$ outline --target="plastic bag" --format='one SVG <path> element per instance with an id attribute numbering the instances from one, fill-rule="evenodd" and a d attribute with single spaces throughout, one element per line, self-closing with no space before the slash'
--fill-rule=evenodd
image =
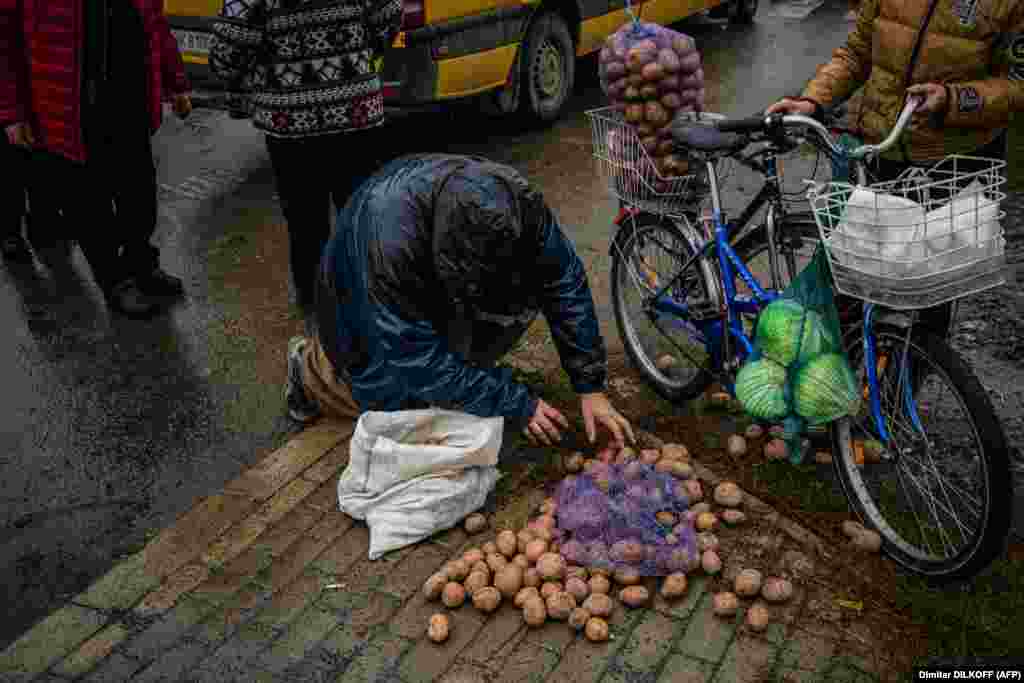
<path id="1" fill-rule="evenodd" d="M 980 181 L 976 180 L 962 190 L 948 203 L 930 211 L 926 214 L 928 245 L 931 255 L 930 268 L 931 272 L 942 272 L 991 255 L 999 246 L 993 243 L 1001 230 L 999 220 L 999 201 L 987 196 Z"/>
<path id="2" fill-rule="evenodd" d="M 841 220 L 831 239 L 831 246 L 839 248 L 834 253 L 840 263 L 860 272 L 876 276 L 897 277 L 916 274 L 914 269 L 922 267 L 927 256 L 925 237 L 926 216 L 924 207 L 915 201 L 881 190 L 858 187 L 848 197 Z"/>
<path id="3" fill-rule="evenodd" d="M 700 563 L 693 523 L 685 517 L 689 506 L 685 485 L 670 474 L 656 471 L 654 467 L 635 460 L 626 464 L 595 462 L 591 472 L 564 479 L 556 492 L 557 510 L 557 535 L 560 541 L 560 553 L 572 564 L 611 571 L 631 570 L 642 576 L 656 576 L 693 569 Z"/>
<path id="4" fill-rule="evenodd" d="M 390 412 L 366 412 L 360 417 L 351 441 L 349 463 L 338 482 L 339 509 L 354 518 L 366 521 L 370 531 L 369 559 L 373 560 L 390 551 L 410 545 L 457 524 L 469 514 L 482 506 L 498 478 L 497 464 L 503 433 L 504 418 L 481 418 L 460 412 L 428 409 Z"/>
<path id="5" fill-rule="evenodd" d="M 842 348 L 840 324 L 835 306 L 827 259 L 823 247 L 819 246 L 809 264 L 793 281 L 780 298 L 764 308 L 758 317 L 754 341 L 754 351 L 741 368 L 736 379 L 736 395 L 748 413 L 757 419 L 782 423 L 790 460 L 798 464 L 803 456 L 801 441 L 807 427 L 821 425 L 859 412 L 862 393 Z"/>
<path id="6" fill-rule="evenodd" d="M 694 40 L 689 36 L 652 23 L 629 21 L 607 39 L 599 58 L 599 75 L 601 86 L 613 107 L 623 112 L 626 121 L 636 129 L 640 144 L 654 162 L 658 174 L 664 179 L 685 176 L 689 166 L 672 149 L 670 122 L 677 112 L 703 111 L 705 95 L 701 59 Z"/>

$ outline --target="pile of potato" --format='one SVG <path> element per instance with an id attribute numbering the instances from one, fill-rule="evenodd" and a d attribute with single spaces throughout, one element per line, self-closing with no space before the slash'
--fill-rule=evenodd
<path id="1" fill-rule="evenodd" d="M 630 22 L 608 38 L 599 56 L 599 73 L 601 84 L 613 107 L 623 112 L 625 120 L 634 126 L 641 146 L 650 157 L 659 176 L 657 191 L 667 192 L 667 180 L 689 174 L 688 161 L 674 152 L 670 124 L 677 112 L 702 111 L 704 104 L 704 77 L 700 56 L 692 37 L 644 21 L 637 24 Z M 609 147 L 613 155 L 619 141 L 609 139 Z"/>
<path id="2" fill-rule="evenodd" d="M 521 530 L 505 529 L 479 547 L 472 547 L 449 561 L 423 584 L 425 599 L 441 601 L 448 609 L 457 609 L 469 601 L 481 612 L 492 613 L 508 602 L 521 611 L 525 623 L 536 628 L 551 620 L 564 622 L 594 643 L 609 640 L 608 620 L 619 602 L 633 609 L 650 605 L 655 584 L 630 568 L 596 567 L 585 558 L 567 559 L 565 537 L 558 532 L 558 501 L 549 497 L 540 507 L 539 514 Z M 720 523 L 734 527 L 747 519 L 741 508 L 744 494 L 735 483 L 723 482 L 714 489 L 712 500 L 719 509 L 716 513 L 709 502 L 704 502 L 702 485 L 694 476 L 686 446 L 667 444 L 660 449 L 601 451 L 594 459 L 575 452 L 564 461 L 571 478 L 594 470 L 601 463 L 643 463 L 677 477 L 691 504 L 684 520 L 671 521 L 696 527 L 698 558 L 661 579 L 658 591 L 664 600 L 676 600 L 685 596 L 688 587 L 687 574 L 698 570 L 713 576 L 722 571 L 719 540 L 714 533 Z M 747 569 L 737 575 L 734 592 L 715 594 L 713 601 L 714 613 L 724 617 L 735 615 L 740 598 L 762 596 L 747 612 L 747 622 L 753 630 L 764 630 L 770 619 L 766 602 L 785 602 L 793 593 L 792 584 L 782 578 L 763 578 L 759 571 Z M 448 638 L 452 624 L 445 613 L 436 613 L 429 619 L 428 637 L 439 644 Z M 487 529 L 487 519 L 476 513 L 465 520 L 466 531 L 477 535 Z"/>

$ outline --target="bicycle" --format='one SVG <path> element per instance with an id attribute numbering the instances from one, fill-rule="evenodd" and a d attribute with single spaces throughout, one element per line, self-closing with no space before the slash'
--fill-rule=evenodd
<path id="1" fill-rule="evenodd" d="M 885 141 L 850 149 L 834 140 L 830 128 L 810 117 L 782 114 L 731 120 L 719 114 L 681 114 L 673 122 L 673 141 L 697 168 L 682 178 L 662 179 L 620 115 L 611 108 L 589 111 L 597 158 L 621 206 L 611 242 L 612 299 L 616 321 L 629 359 L 655 391 L 670 401 L 692 400 L 717 380 L 733 394 L 735 373 L 753 349 L 752 334 L 758 313 L 781 294 L 784 274 L 791 280 L 804 267 L 806 249 L 825 245 L 836 291 L 863 300 L 862 317 L 844 328 L 844 345 L 865 391 L 867 409 L 828 426 L 836 474 L 853 513 L 882 536 L 882 552 L 906 569 L 936 581 L 970 577 L 988 565 L 1001 550 L 1009 531 L 1012 491 L 1006 438 L 982 385 L 962 358 L 942 338 L 915 324 L 917 310 L 1000 284 L 1001 251 L 986 261 L 965 290 L 955 278 L 937 290 L 933 286 L 901 289 L 893 281 L 920 283 L 920 277 L 869 277 L 850 267 L 835 231 L 838 215 L 854 188 L 867 188 L 867 161 L 895 145 L 920 101 L 910 97 Z M 814 209 L 811 213 L 786 211 L 776 158 L 806 142 L 853 170 L 858 184 L 815 183 L 807 194 Z M 716 165 L 724 158 L 733 158 L 764 175 L 764 185 L 734 223 L 725 219 Z M 942 419 L 931 432 L 925 426 L 946 392 L 964 417 Z M 746 261 L 767 251 L 770 286 L 763 286 Z M 659 332 L 660 348 L 645 350 L 637 327 L 644 320 Z M 978 490 L 963 491 L 958 487 L 967 473 L 977 474 Z M 890 510 L 900 492 L 909 500 L 909 509 Z M 630 310 L 626 298 L 632 290 L 640 295 L 639 310 Z M 899 182 L 928 191 L 927 180 L 908 178 Z M 953 477 L 947 479 L 939 470 L 938 464 L 952 464 Z M 646 252 L 651 246 L 665 257 L 662 263 Z M 943 390 L 937 400 L 929 393 L 935 383 Z M 750 225 L 761 208 L 766 208 L 763 220 Z M 973 438 L 956 440 L 958 427 Z M 955 508 L 961 502 L 967 504 L 963 519 Z M 704 199 L 710 199 L 710 211 L 700 210 Z M 966 454 L 957 461 L 951 448 Z M 951 521 L 953 534 L 942 522 Z"/>

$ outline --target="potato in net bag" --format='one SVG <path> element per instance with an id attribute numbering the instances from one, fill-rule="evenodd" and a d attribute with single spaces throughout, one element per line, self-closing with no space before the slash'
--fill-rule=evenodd
<path id="1" fill-rule="evenodd" d="M 659 472 L 652 466 L 635 460 L 626 464 L 596 462 L 589 472 L 564 479 L 556 491 L 557 511 L 557 529 L 562 555 L 572 564 L 611 571 L 632 571 L 641 576 L 659 576 L 691 570 L 700 563 L 693 524 L 686 516 L 689 504 L 684 484 L 670 474 Z"/>

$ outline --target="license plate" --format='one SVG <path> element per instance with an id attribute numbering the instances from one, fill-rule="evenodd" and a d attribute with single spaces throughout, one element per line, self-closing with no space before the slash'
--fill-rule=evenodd
<path id="1" fill-rule="evenodd" d="M 174 29 L 172 31 L 182 52 L 186 52 L 203 55 L 208 55 L 209 53 L 212 34 L 207 32 L 183 30 Z"/>

